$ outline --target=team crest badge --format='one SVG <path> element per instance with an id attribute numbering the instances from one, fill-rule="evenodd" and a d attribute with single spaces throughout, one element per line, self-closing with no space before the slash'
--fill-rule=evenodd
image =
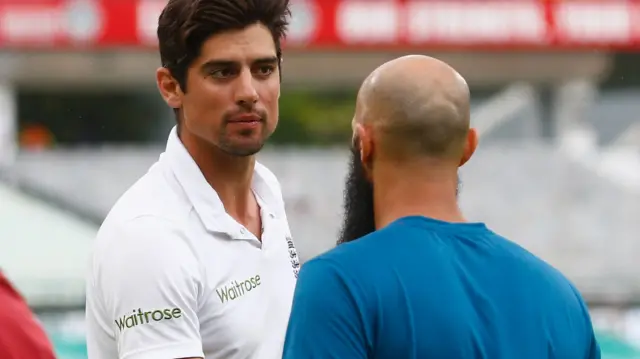
<path id="1" fill-rule="evenodd" d="M 292 239 L 290 235 L 286 237 L 288 248 L 288 250 L 292 267 L 294 275 L 296 279 L 298 278 L 299 268 L 300 268 L 300 264 L 296 248 Z"/>

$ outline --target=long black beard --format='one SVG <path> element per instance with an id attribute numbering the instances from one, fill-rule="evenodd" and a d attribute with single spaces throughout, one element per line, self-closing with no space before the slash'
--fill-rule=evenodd
<path id="1" fill-rule="evenodd" d="M 376 230 L 374 209 L 373 192 L 373 184 L 368 180 L 357 148 L 352 148 L 348 174 L 345 183 L 343 203 L 344 217 L 337 245 L 352 241 L 368 235 Z M 460 177 L 458 175 L 458 182 L 455 195 L 459 195 L 462 184 Z"/>
<path id="2" fill-rule="evenodd" d="M 363 164 L 360 159 L 359 149 L 352 147 L 349 169 L 345 184 L 343 204 L 344 212 L 344 218 L 337 245 L 355 240 L 373 232 L 376 230 L 374 213 L 373 186 L 366 176 Z"/>

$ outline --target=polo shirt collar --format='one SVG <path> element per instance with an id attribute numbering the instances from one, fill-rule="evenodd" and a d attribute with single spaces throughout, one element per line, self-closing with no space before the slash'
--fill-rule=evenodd
<path id="1" fill-rule="evenodd" d="M 226 233 L 235 238 L 244 237 L 243 232 L 244 228 L 227 213 L 216 191 L 209 185 L 201 171 L 179 138 L 175 126 L 171 131 L 168 139 L 165 154 L 172 172 L 207 230 L 213 232 Z M 271 209 L 275 196 L 260 174 L 259 168 L 263 167 L 257 162 L 252 182 L 253 189 L 264 202 L 262 210 L 276 214 Z"/>

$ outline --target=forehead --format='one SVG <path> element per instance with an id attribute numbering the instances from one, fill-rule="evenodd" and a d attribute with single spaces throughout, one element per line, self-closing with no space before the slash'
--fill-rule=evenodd
<path id="1" fill-rule="evenodd" d="M 275 44 L 272 36 L 268 28 L 261 24 L 255 24 L 240 30 L 230 30 L 212 36 L 205 41 L 202 46 L 200 57 L 196 60 L 196 64 L 203 63 L 213 60 L 224 60 L 242 62 L 251 62 L 252 60 L 276 56 Z"/>

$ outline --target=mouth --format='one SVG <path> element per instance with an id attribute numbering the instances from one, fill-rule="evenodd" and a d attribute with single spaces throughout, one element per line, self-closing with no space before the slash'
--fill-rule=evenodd
<path id="1" fill-rule="evenodd" d="M 251 114 L 243 114 L 231 117 L 227 122 L 227 126 L 247 135 L 256 131 L 262 126 L 263 121 L 262 117 L 255 114 L 249 113 Z"/>
<path id="2" fill-rule="evenodd" d="M 229 119 L 229 123 L 248 124 L 253 124 L 262 122 L 262 118 L 259 116 L 255 114 L 240 114 L 242 115 L 233 116 L 233 117 Z"/>

